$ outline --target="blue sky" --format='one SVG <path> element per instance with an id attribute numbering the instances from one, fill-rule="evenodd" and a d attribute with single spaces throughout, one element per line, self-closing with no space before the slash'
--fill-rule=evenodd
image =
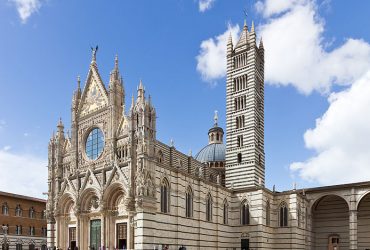
<path id="1" fill-rule="evenodd" d="M 276 0 L 255 1 L 237 0 L 230 1 L 220 0 L 104 1 L 7 0 L 0 3 L 0 102 L 0 169 L 10 179 L 0 184 L 0 190 L 40 196 L 46 189 L 47 144 L 59 118 L 69 127 L 71 100 L 78 74 L 85 81 L 91 57 L 90 46 L 99 45 L 97 60 L 100 73 L 106 84 L 114 62 L 114 56 L 118 53 L 120 69 L 124 79 L 127 106 L 141 78 L 157 110 L 157 138 L 168 144 L 172 137 L 177 148 L 187 154 L 191 149 L 194 156 L 207 142 L 207 131 L 213 123 L 213 110 L 219 111 L 221 125 L 225 128 L 225 84 L 223 60 L 224 38 L 231 32 L 235 40 L 244 22 L 244 8 L 248 13 L 247 22 L 250 27 L 253 18 L 259 36 L 263 36 L 266 52 L 265 123 L 266 186 L 270 188 L 275 184 L 278 190 L 290 189 L 295 181 L 300 188 L 369 179 L 370 145 L 365 139 L 370 133 L 368 112 L 370 56 L 370 20 L 368 16 L 370 1 L 342 1 Z"/>

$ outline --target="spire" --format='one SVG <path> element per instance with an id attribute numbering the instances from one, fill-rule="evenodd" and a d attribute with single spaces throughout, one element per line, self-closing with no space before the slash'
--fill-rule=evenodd
<path id="1" fill-rule="evenodd" d="M 237 48 L 241 46 L 246 45 L 248 42 L 248 28 L 246 23 L 246 19 L 244 22 L 244 26 L 240 36 L 239 40 L 236 45 L 235 48 Z"/>
<path id="2" fill-rule="evenodd" d="M 130 109 L 133 109 L 134 105 L 134 94 L 132 94 L 131 107 Z"/>
<path id="3" fill-rule="evenodd" d="M 216 109 L 214 112 L 214 127 L 218 127 L 218 112 Z"/>
<path id="4" fill-rule="evenodd" d="M 230 31 L 228 39 L 228 44 L 232 44 L 232 35 Z"/>
<path id="5" fill-rule="evenodd" d="M 115 58 L 115 65 L 114 70 L 117 71 L 118 71 L 118 56 L 116 53 Z"/>
<path id="6" fill-rule="evenodd" d="M 78 74 L 77 79 L 78 86 L 77 90 L 80 91 L 81 90 L 80 85 L 81 79 L 80 81 L 80 77 Z"/>
<path id="7" fill-rule="evenodd" d="M 263 48 L 264 46 L 263 45 L 263 41 L 262 37 L 261 37 L 259 45 L 259 49 Z"/>
<path id="8" fill-rule="evenodd" d="M 144 95 L 145 91 L 141 78 L 140 81 L 138 89 L 138 99 L 140 99 L 144 100 Z"/>
<path id="9" fill-rule="evenodd" d="M 59 121 L 57 126 L 58 130 L 63 130 L 64 128 L 63 121 L 62 123 L 62 118 L 60 117 Z"/>
<path id="10" fill-rule="evenodd" d="M 255 32 L 254 21 L 252 20 L 251 32 L 253 32 L 251 33 Z"/>
<path id="11" fill-rule="evenodd" d="M 121 80 L 119 72 L 118 60 L 118 56 L 116 53 L 114 61 L 114 67 L 110 74 L 110 84 L 109 82 L 110 88 L 114 85 L 116 81 L 120 81 Z"/>

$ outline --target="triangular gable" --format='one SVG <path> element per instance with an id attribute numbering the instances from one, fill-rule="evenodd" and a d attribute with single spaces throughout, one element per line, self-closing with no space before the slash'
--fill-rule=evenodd
<path id="1" fill-rule="evenodd" d="M 87 115 L 107 106 L 108 104 L 108 94 L 102 81 L 97 69 L 94 65 L 91 65 L 90 68 L 85 86 L 83 92 L 81 100 L 79 107 L 79 116 L 83 116 Z"/>
<path id="2" fill-rule="evenodd" d="M 120 122 L 116 133 L 117 135 L 118 136 L 124 134 L 123 132 L 126 131 L 128 131 L 129 122 L 128 121 L 128 117 L 127 117 L 124 115 L 123 115 Z"/>

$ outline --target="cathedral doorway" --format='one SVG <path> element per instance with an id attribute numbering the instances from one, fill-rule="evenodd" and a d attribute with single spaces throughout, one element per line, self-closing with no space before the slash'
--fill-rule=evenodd
<path id="1" fill-rule="evenodd" d="M 91 220 L 90 223 L 90 249 L 93 250 L 97 250 L 100 248 L 101 244 L 101 220 Z"/>
<path id="2" fill-rule="evenodd" d="M 316 250 L 330 250 L 349 249 L 349 208 L 347 202 L 342 197 L 335 195 L 327 195 L 319 199 L 313 204 L 312 211 L 312 232 L 313 248 Z"/>
<path id="3" fill-rule="evenodd" d="M 116 238 L 117 240 L 116 245 L 118 249 L 127 249 L 127 223 L 120 223 L 116 225 Z"/>
<path id="4" fill-rule="evenodd" d="M 75 249 L 76 245 L 77 247 L 76 242 L 76 227 L 70 227 L 69 230 L 69 243 L 70 249 Z"/>
<path id="5" fill-rule="evenodd" d="M 241 249 L 244 250 L 249 250 L 249 239 L 241 239 Z"/>

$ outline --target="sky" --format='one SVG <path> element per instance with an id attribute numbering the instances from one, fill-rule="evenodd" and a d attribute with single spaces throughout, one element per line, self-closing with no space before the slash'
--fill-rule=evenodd
<path id="1" fill-rule="evenodd" d="M 157 110 L 157 138 L 168 145 L 172 138 L 176 148 L 187 154 L 191 149 L 193 156 L 208 142 L 207 133 L 213 122 L 214 110 L 219 111 L 219 124 L 225 129 L 225 106 L 226 42 L 230 33 L 236 43 L 245 19 L 250 28 L 253 19 L 259 40 L 262 36 L 265 49 L 265 121 L 266 188 L 275 185 L 277 190 L 290 190 L 295 182 L 298 188 L 304 188 L 370 180 L 370 38 L 368 13 L 370 2 L 366 0 L 349 1 L 311 0 L 164 0 L 159 1 L 35 0 L 2 0 L 0 4 L 0 168 L 2 175 L 0 190 L 44 198 L 42 193 L 47 191 L 47 144 L 61 116 L 66 128 L 70 127 L 72 94 L 77 85 L 77 75 L 85 82 L 91 58 L 91 47 L 98 45 L 97 64 L 103 81 L 107 84 L 116 53 L 124 81 L 127 107 L 141 78 Z"/>

